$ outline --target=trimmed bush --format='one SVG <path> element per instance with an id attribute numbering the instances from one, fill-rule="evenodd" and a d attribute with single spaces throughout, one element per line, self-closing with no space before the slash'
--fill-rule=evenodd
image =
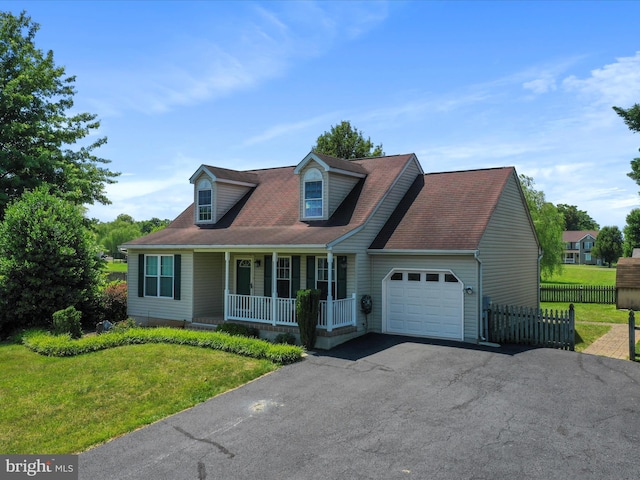
<path id="1" fill-rule="evenodd" d="M 82 336 L 81 319 L 82 314 L 75 307 L 71 306 L 65 309 L 57 311 L 53 313 L 53 330 L 55 335 L 68 334 L 72 339 L 77 339 Z"/>
<path id="2" fill-rule="evenodd" d="M 102 293 L 103 317 L 113 323 L 120 322 L 127 319 L 127 282 L 115 281 L 107 284 Z"/>
<path id="3" fill-rule="evenodd" d="M 240 336 L 252 338 L 259 338 L 259 329 L 251 327 L 242 324 L 225 322 L 226 323 L 221 324 L 216 327 L 216 332 L 226 333 L 230 335 Z"/>
<path id="4" fill-rule="evenodd" d="M 316 340 L 316 328 L 318 320 L 320 297 L 320 290 L 316 289 L 308 289 L 297 291 L 296 313 L 300 334 L 301 343 L 306 349 L 310 350 L 314 348 Z"/>
<path id="5" fill-rule="evenodd" d="M 224 333 L 188 330 L 165 327 L 148 329 L 144 328 L 133 328 L 120 332 L 112 332 L 103 335 L 89 336 L 76 340 L 71 340 L 70 334 L 55 336 L 43 331 L 35 330 L 25 333 L 23 337 L 23 344 L 31 350 L 43 355 L 61 357 L 72 356 L 125 345 L 152 343 L 163 343 L 187 345 L 224 351 L 253 358 L 266 359 L 278 364 L 289 364 L 300 360 L 304 351 L 300 347 L 289 345 L 275 345 L 264 340 L 235 336 Z"/>

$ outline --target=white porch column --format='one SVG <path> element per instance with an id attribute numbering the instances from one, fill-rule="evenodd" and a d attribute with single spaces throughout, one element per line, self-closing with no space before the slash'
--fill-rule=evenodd
<path id="1" fill-rule="evenodd" d="M 352 293 L 352 324 L 353 326 L 357 326 L 357 316 L 356 293 L 354 293 L 356 292 Z"/>
<path id="2" fill-rule="evenodd" d="M 224 301 L 224 320 L 227 321 L 229 313 L 229 290 L 230 256 L 230 252 L 225 250 L 225 278 Z"/>
<path id="3" fill-rule="evenodd" d="M 277 322 L 277 311 L 278 313 L 277 304 L 277 277 L 278 255 L 275 251 L 272 254 L 272 289 L 271 293 L 272 311 L 272 325 L 275 326 Z"/>
<path id="4" fill-rule="evenodd" d="M 327 306 L 327 331 L 331 332 L 333 328 L 333 296 L 332 292 L 333 278 L 333 267 L 334 259 L 333 254 L 330 250 L 327 255 L 328 279 Z"/>

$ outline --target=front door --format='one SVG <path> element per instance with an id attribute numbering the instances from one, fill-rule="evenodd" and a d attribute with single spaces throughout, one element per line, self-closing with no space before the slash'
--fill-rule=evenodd
<path id="1" fill-rule="evenodd" d="M 243 259 L 238 259 L 236 262 L 236 294 L 243 295 L 251 295 L 252 284 L 251 283 L 251 260 Z"/>

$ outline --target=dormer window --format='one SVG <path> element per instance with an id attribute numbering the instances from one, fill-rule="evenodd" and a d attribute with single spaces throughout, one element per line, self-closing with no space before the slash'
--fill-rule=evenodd
<path id="1" fill-rule="evenodd" d="M 304 218 L 321 218 L 323 215 L 323 179 L 322 174 L 317 168 L 310 168 L 304 175 Z"/>
<path id="2" fill-rule="evenodd" d="M 197 220 L 200 222 L 212 222 L 212 186 L 210 181 L 206 179 L 203 179 L 198 182 L 197 197 Z"/>

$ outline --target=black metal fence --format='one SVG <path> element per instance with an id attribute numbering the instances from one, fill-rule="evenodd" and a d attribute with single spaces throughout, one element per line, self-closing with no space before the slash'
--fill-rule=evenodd
<path id="1" fill-rule="evenodd" d="M 556 285 L 551 286 L 540 286 L 540 302 L 547 302 L 587 303 L 609 304 L 616 304 L 617 296 L 617 290 L 615 286 L 567 285 L 568 286 Z"/>

